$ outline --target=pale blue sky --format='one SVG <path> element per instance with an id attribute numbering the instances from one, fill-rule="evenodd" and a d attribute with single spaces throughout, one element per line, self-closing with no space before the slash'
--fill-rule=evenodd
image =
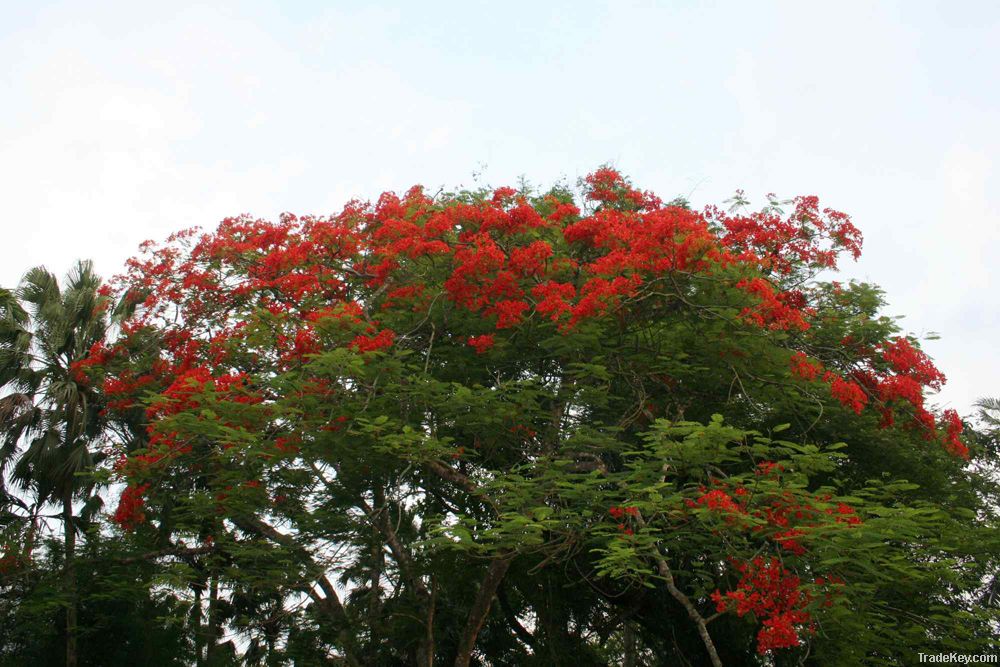
<path id="1" fill-rule="evenodd" d="M 62 272 L 77 257 L 93 257 L 104 274 L 114 273 L 141 241 L 192 225 L 210 226 L 229 214 L 330 213 L 349 198 L 422 183 L 432 188 L 470 184 L 476 170 L 491 184 L 513 183 L 520 174 L 539 185 L 577 177 L 607 161 L 663 196 L 688 195 L 696 205 L 720 201 L 740 187 L 759 200 L 766 193 L 819 195 L 822 202 L 849 212 L 866 235 L 866 255 L 849 273 L 881 284 L 908 331 L 943 335 L 925 345 L 951 379 L 938 401 L 965 411 L 978 396 L 1000 392 L 1000 170 L 1000 3 L 992 2 L 539 2 L 307 3 L 0 3 L 0 199 L 4 232 L 0 255 L 0 284 L 11 285 L 34 263 Z"/>

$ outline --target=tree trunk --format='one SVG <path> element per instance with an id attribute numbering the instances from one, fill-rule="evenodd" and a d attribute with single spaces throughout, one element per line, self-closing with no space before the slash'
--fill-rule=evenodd
<path id="1" fill-rule="evenodd" d="M 572 654 L 567 627 L 568 618 L 565 610 L 557 598 L 553 599 L 553 592 L 557 586 L 547 571 L 543 581 L 539 583 L 540 600 L 536 608 L 538 623 L 543 640 L 542 647 L 548 655 L 551 664 L 558 667 L 574 661 Z"/>
<path id="2" fill-rule="evenodd" d="M 77 638 L 78 634 L 77 601 L 77 585 L 75 567 L 75 547 L 76 533 L 73 519 L 72 492 L 66 491 L 63 497 L 63 515 L 65 547 L 64 575 L 63 580 L 64 586 L 68 600 L 66 607 L 66 667 L 77 667 L 78 657 Z"/>
<path id="3" fill-rule="evenodd" d="M 425 611 L 424 628 L 425 633 L 423 639 L 419 642 L 417 650 L 418 665 L 421 667 L 433 667 L 435 658 L 434 618 L 436 609 L 437 587 L 436 580 L 432 574 L 431 581 L 431 586 L 427 594 L 424 604 Z"/>
<path id="4" fill-rule="evenodd" d="M 636 663 L 636 651 L 635 638 L 632 623 L 627 620 L 624 623 L 623 635 L 624 651 L 624 658 L 623 667 L 635 667 Z"/>
<path id="5" fill-rule="evenodd" d="M 217 574 L 213 571 L 211 575 L 209 587 L 209 593 L 206 646 L 206 661 L 208 665 L 213 665 L 219 638 L 218 601 L 218 579 Z"/>
<path id="6" fill-rule="evenodd" d="M 381 601 L 381 580 L 385 565 L 384 543 L 381 532 L 374 524 L 371 528 L 372 533 L 370 548 L 371 568 L 369 573 L 370 591 L 367 610 L 369 631 L 368 660 L 374 663 L 378 657 L 380 641 L 381 619 L 382 606 Z M 378 508 L 385 504 L 385 497 L 384 490 L 381 485 L 376 485 L 373 490 L 375 504 Z"/>
<path id="7" fill-rule="evenodd" d="M 202 592 L 205 588 L 204 581 L 199 581 L 197 586 L 194 589 L 194 603 L 192 609 L 192 615 L 191 624 L 193 629 L 193 633 L 195 652 L 196 667 L 201 667 L 204 665 L 203 644 L 202 615 Z"/>
<path id="8" fill-rule="evenodd" d="M 457 656 L 455 662 L 455 667 L 469 667 L 478 634 L 489 613 L 492 601 L 511 563 L 512 556 L 501 556 L 492 561 L 480 586 L 478 592 L 468 616 L 467 623 L 460 642 Z"/>

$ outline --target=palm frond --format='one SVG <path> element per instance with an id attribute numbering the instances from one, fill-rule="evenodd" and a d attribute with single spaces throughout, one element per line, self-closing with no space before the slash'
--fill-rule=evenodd
<path id="1" fill-rule="evenodd" d="M 1000 398 L 994 397 L 987 397 L 979 400 L 974 405 L 980 409 L 979 416 L 982 421 L 990 426 L 1000 428 Z"/>

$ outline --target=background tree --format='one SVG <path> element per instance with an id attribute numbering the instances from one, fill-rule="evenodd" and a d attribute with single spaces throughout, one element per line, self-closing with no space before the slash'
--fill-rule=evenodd
<path id="1" fill-rule="evenodd" d="M 77 664 L 77 577 L 75 571 L 76 536 L 100 505 L 100 498 L 94 494 L 94 481 L 87 475 L 102 456 L 96 449 L 101 433 L 100 400 L 76 367 L 105 336 L 107 299 L 99 294 L 100 282 L 89 262 L 81 262 L 68 275 L 63 289 L 52 274 L 40 267 L 28 271 L 15 293 L 1 293 L 3 317 L 0 327 L 0 385 L 7 393 L 0 401 L 3 446 L 0 467 L 18 485 L 20 493 L 3 490 L 5 531 L 23 531 L 24 539 L 20 557 L 30 558 L 38 529 L 40 513 L 46 505 L 57 505 L 63 526 L 62 582 L 66 620 L 64 633 L 66 665 Z M 75 499 L 83 501 L 83 514 L 74 515 Z M 20 494 L 28 495 L 28 506 Z"/>

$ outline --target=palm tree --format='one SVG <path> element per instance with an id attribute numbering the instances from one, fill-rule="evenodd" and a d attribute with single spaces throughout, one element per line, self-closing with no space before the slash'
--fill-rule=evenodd
<path id="1" fill-rule="evenodd" d="M 988 429 L 1000 431 L 1000 398 L 988 398 L 981 399 L 974 405 L 980 409 L 979 418 Z"/>
<path id="2" fill-rule="evenodd" d="M 988 452 L 992 454 L 991 460 L 995 461 L 997 452 L 1000 447 L 1000 397 L 987 397 L 981 399 L 974 404 L 979 410 L 978 414 L 979 424 L 978 432 L 983 438 L 983 442 Z M 980 601 L 986 607 L 1000 607 L 1000 572 L 992 575 L 981 596 Z M 994 480 L 999 474 L 995 463 L 993 469 Z"/>
<path id="3" fill-rule="evenodd" d="M 74 363 L 85 358 L 93 344 L 103 340 L 107 329 L 106 298 L 99 294 L 100 281 L 89 262 L 79 262 L 67 276 L 62 290 L 56 277 L 40 266 L 27 272 L 16 291 L 0 290 L 0 394 L 0 477 L 8 478 L 19 488 L 19 495 L 0 481 L 0 509 L 9 516 L 15 507 L 28 512 L 25 551 L 30 555 L 41 509 L 47 505 L 59 506 L 64 535 L 64 582 L 66 597 L 66 666 L 77 665 L 77 603 L 74 559 L 77 533 L 99 502 L 93 479 L 87 475 L 101 459 L 94 447 L 103 432 L 96 392 L 75 372 Z M 75 499 L 84 500 L 84 513 L 74 517 Z"/>

